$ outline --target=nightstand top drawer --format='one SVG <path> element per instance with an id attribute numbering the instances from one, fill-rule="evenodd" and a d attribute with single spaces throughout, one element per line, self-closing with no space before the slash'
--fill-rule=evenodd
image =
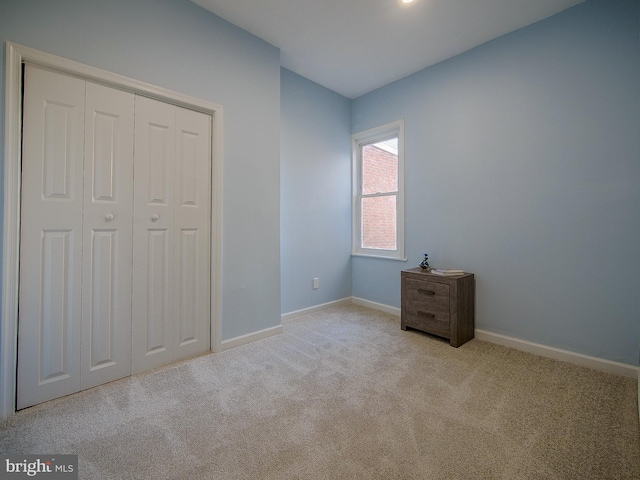
<path id="1" fill-rule="evenodd" d="M 433 282 L 428 279 L 415 278 L 411 277 L 407 277 L 404 279 L 406 290 L 414 290 L 419 292 L 426 296 L 437 296 L 439 297 L 443 296 L 448 298 L 450 288 L 448 284 L 444 283 Z"/>

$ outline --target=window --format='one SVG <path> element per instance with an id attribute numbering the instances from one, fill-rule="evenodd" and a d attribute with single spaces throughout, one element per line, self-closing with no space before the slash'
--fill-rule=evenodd
<path id="1" fill-rule="evenodd" d="M 352 135 L 352 254 L 404 260 L 404 144 L 403 140 L 404 124 L 402 120 Z"/>

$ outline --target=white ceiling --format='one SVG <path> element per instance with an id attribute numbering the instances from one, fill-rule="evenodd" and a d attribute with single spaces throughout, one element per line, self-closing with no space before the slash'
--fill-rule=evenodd
<path id="1" fill-rule="evenodd" d="M 195 3 L 279 48 L 281 52 L 281 65 L 286 68 L 347 97 L 354 98 L 493 39 L 553 15 L 585 0 L 415 0 L 410 4 L 404 4 L 399 0 L 190 0 Z"/>

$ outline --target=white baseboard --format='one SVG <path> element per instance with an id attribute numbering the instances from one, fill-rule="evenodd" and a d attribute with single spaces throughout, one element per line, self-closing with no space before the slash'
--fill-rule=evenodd
<path id="1" fill-rule="evenodd" d="M 387 305 L 371 301 L 357 297 L 352 297 L 352 303 L 363 306 L 382 311 L 388 313 L 392 315 L 399 316 L 401 315 L 401 309 Z"/>
<path id="2" fill-rule="evenodd" d="M 639 378 L 640 373 L 638 367 L 608 360 L 559 349 L 503 335 L 475 329 L 475 338 L 497 344 L 546 357 L 606 372 L 620 375 L 632 378 Z"/>
<path id="3" fill-rule="evenodd" d="M 316 312 L 329 308 L 341 305 L 347 305 L 353 303 L 351 297 L 347 297 L 342 299 L 322 304 L 307 308 L 294 311 L 281 315 L 281 321 L 283 322 L 297 318 Z"/>
<path id="4" fill-rule="evenodd" d="M 275 335 L 282 333 L 283 329 L 282 325 L 279 325 L 251 333 L 232 338 L 221 342 L 221 351 L 227 350 L 233 348 L 243 345 Z"/>
<path id="5" fill-rule="evenodd" d="M 346 305 L 355 304 L 368 307 L 377 310 L 383 311 L 396 316 L 400 316 L 401 310 L 398 308 L 375 302 L 357 297 L 347 297 L 342 299 L 291 312 L 281 315 L 281 321 L 283 322 L 304 316 L 316 312 L 329 308 L 341 305 Z"/>
<path id="6" fill-rule="evenodd" d="M 300 317 L 329 308 L 341 305 L 357 304 L 362 305 L 396 315 L 400 315 L 400 309 L 393 308 L 382 304 L 352 297 L 348 297 L 342 299 L 291 312 L 281 315 L 281 322 L 285 322 Z M 226 350 L 250 343 L 265 338 L 282 333 L 283 329 L 282 324 L 277 326 L 225 340 L 221 342 L 221 351 Z"/>

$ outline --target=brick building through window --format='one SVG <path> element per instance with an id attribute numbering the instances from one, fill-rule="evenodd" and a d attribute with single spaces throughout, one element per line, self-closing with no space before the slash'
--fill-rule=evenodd
<path id="1" fill-rule="evenodd" d="M 362 209 L 362 247 L 367 248 L 391 250 L 397 250 L 397 214 L 398 168 L 397 137 L 389 140 L 368 145 L 362 147 Z"/>

